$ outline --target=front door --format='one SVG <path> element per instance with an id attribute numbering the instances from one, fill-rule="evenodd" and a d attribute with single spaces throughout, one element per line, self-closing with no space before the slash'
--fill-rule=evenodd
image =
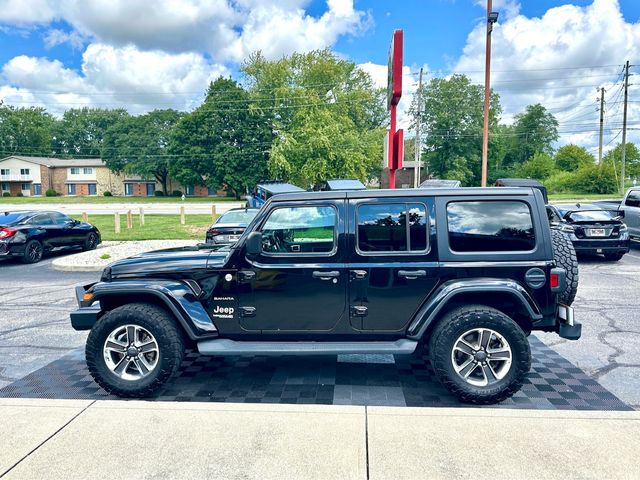
<path id="1" fill-rule="evenodd" d="M 631 190 L 626 197 L 625 202 L 621 207 L 625 212 L 624 223 L 628 226 L 630 233 L 635 236 L 640 235 L 640 190 Z"/>
<path id="2" fill-rule="evenodd" d="M 435 234 L 435 212 L 432 198 L 413 198 L 406 199 L 384 199 L 350 200 L 349 228 L 352 254 L 348 267 L 350 274 L 349 299 L 351 326 L 357 330 L 400 333 L 404 331 L 412 318 L 438 282 L 438 267 Z"/>
<path id="3" fill-rule="evenodd" d="M 346 306 L 346 287 L 348 280 L 343 259 L 344 251 L 344 200 L 328 200 L 310 202 L 304 205 L 275 204 L 258 229 L 263 235 L 263 252 L 255 259 L 244 259 L 238 275 L 245 286 L 239 296 L 239 310 L 241 327 L 247 330 L 267 333 L 324 332 L 331 331 L 345 314 Z"/>

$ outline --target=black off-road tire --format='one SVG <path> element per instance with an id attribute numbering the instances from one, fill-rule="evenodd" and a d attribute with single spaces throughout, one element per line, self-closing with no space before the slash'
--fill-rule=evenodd
<path id="1" fill-rule="evenodd" d="M 86 237 L 84 242 L 82 246 L 82 251 L 87 251 L 96 249 L 98 244 L 99 244 L 99 239 L 98 235 L 94 232 L 90 232 Z"/>
<path id="2" fill-rule="evenodd" d="M 120 397 L 135 398 L 141 398 L 150 396 L 167 382 L 178 370 L 185 354 L 185 341 L 182 332 L 172 316 L 165 310 L 155 305 L 143 303 L 134 303 L 118 307 L 101 317 L 91 330 L 87 340 L 85 352 L 88 368 L 93 378 L 103 389 Z M 159 347 L 158 362 L 154 370 L 150 372 L 148 376 L 138 380 L 123 380 L 109 370 L 105 362 L 103 351 L 105 341 L 112 331 L 121 326 L 129 324 L 138 325 L 149 331 L 155 338 Z"/>
<path id="3" fill-rule="evenodd" d="M 565 305 L 570 306 L 573 302 L 577 293 L 579 281 L 579 275 L 578 262 L 575 250 L 571 241 L 565 233 L 555 229 L 551 229 L 551 236 L 553 245 L 554 259 L 557 266 L 563 268 L 566 273 L 566 286 L 564 291 L 558 294 L 558 298 L 559 302 Z"/>
<path id="4" fill-rule="evenodd" d="M 24 252 L 21 258 L 21 261 L 26 264 L 30 264 L 37 263 L 42 259 L 44 252 L 44 248 L 41 242 L 37 240 L 29 240 L 25 245 Z"/>
<path id="5" fill-rule="evenodd" d="M 493 404 L 504 400 L 510 397 L 520 389 L 531 367 L 531 353 L 529 344 L 525 334 L 519 325 L 508 316 L 493 308 L 481 305 L 471 305 L 455 309 L 448 313 L 441 319 L 431 335 L 429 343 L 429 352 L 432 365 L 438 380 L 453 394 L 459 398 L 462 402 L 474 404 Z M 508 341 L 512 354 L 512 363 L 505 376 L 495 384 L 482 387 L 469 384 L 457 374 L 454 368 L 452 357 L 452 352 L 456 341 L 463 333 L 476 328 L 488 328 L 502 335 Z"/>
<path id="6" fill-rule="evenodd" d="M 624 255 L 624 253 L 616 252 L 614 253 L 604 253 L 604 256 L 606 260 L 611 261 L 617 261 L 621 260 Z"/>

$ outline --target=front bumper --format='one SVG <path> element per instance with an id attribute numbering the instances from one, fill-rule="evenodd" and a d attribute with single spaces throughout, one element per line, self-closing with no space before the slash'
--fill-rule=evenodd
<path id="1" fill-rule="evenodd" d="M 582 324 L 574 320 L 574 311 L 572 307 L 560 304 L 558 307 L 557 317 L 558 333 L 560 337 L 571 340 L 578 340 L 581 336 Z"/>
<path id="2" fill-rule="evenodd" d="M 70 313 L 70 317 L 72 326 L 75 330 L 89 330 L 98 320 L 102 312 L 99 301 L 92 305 L 91 303 L 84 300 L 83 298 L 85 294 L 93 284 L 88 285 L 76 285 L 75 290 L 76 299 L 80 308 Z"/>

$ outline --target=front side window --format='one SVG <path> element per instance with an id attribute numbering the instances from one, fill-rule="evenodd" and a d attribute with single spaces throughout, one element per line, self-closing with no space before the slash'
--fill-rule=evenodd
<path id="1" fill-rule="evenodd" d="M 72 220 L 71 219 L 71 218 L 61 213 L 57 212 L 52 212 L 48 215 L 50 215 L 52 219 L 54 224 L 59 225 L 64 225 Z"/>
<path id="2" fill-rule="evenodd" d="M 425 205 L 416 203 L 386 203 L 384 204 L 366 204 L 358 206 L 357 215 L 358 227 L 357 236 L 358 248 L 360 252 L 366 253 L 395 252 L 423 252 L 427 250 L 427 214 Z"/>
<path id="3" fill-rule="evenodd" d="M 447 206 L 447 212 L 449 243 L 452 251 L 459 252 L 492 252 L 515 251 L 532 251 L 535 247 L 535 237 L 530 209 L 525 203 L 518 201 L 463 201 L 461 202 L 450 202 Z"/>
<path id="4" fill-rule="evenodd" d="M 263 251 L 268 254 L 329 254 L 335 250 L 336 242 L 336 230 L 337 216 L 335 208 L 328 206 L 310 206 L 306 207 L 284 207 L 275 209 L 262 227 L 263 245 Z"/>

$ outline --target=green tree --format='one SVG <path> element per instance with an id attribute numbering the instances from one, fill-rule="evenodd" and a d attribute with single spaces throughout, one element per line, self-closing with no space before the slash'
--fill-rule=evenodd
<path id="1" fill-rule="evenodd" d="M 634 143 L 626 143 L 625 154 L 625 176 L 630 175 L 628 176 L 636 177 L 640 176 L 640 152 Z M 615 148 L 606 153 L 603 158 L 603 163 L 612 165 L 617 172 L 620 172 L 622 148 L 622 144 L 617 144 Z"/>
<path id="2" fill-rule="evenodd" d="M 54 118 L 42 108 L 38 107 L 20 108 L 0 104 L 0 157 L 18 154 L 28 156 L 47 156 L 52 154 L 52 132 L 55 122 Z"/>
<path id="3" fill-rule="evenodd" d="M 206 183 L 209 187 L 217 188 L 221 187 L 225 188 L 238 198 L 260 180 L 267 178 L 267 160 L 273 138 L 270 123 L 261 109 L 254 108 L 249 94 L 233 80 L 220 77 L 210 85 L 204 103 L 191 113 L 187 114 L 176 126 L 172 135 L 170 151 L 176 156 L 170 167 L 171 174 L 185 185 Z"/>
<path id="4" fill-rule="evenodd" d="M 520 177 L 536 179 L 542 181 L 548 178 L 554 173 L 555 165 L 553 158 L 549 155 L 545 153 L 536 153 L 535 155 L 518 167 L 517 172 L 518 176 Z"/>
<path id="5" fill-rule="evenodd" d="M 102 153 L 102 148 L 105 134 L 107 130 L 118 122 L 130 116 L 125 109 L 86 108 L 68 109 L 63 115 L 61 120 L 57 122 L 54 132 L 54 151 L 61 156 L 72 157 L 76 156 L 89 157 L 100 157 Z"/>
<path id="6" fill-rule="evenodd" d="M 340 58 L 329 50 L 325 49 L 302 54 L 296 54 L 273 61 L 266 60 L 260 52 L 253 55 L 243 64 L 242 70 L 247 80 L 253 108 L 261 112 L 275 135 L 273 146 L 273 156 L 268 165 L 271 175 L 298 182 L 302 185 L 311 186 L 330 177 L 351 176 L 363 181 L 379 175 L 381 171 L 384 128 L 387 122 L 384 90 L 375 87 L 369 75 L 352 63 Z M 310 135 L 310 128 L 316 128 L 322 140 L 322 145 Z M 319 172 L 311 172 L 310 164 L 319 167 Z M 351 157 L 347 158 L 344 152 L 350 152 Z M 329 125 L 322 122 L 335 122 Z"/>
<path id="7" fill-rule="evenodd" d="M 553 152 L 553 143 L 558 140 L 558 123 L 554 116 L 547 111 L 545 107 L 539 104 L 527 106 L 525 112 L 516 115 L 507 146 L 504 161 L 504 166 L 509 167 L 517 165 L 526 161 L 537 153 L 545 153 L 551 155 Z"/>
<path id="8" fill-rule="evenodd" d="M 123 118 L 106 131 L 102 148 L 102 157 L 108 167 L 114 171 L 139 175 L 147 180 L 153 178 L 162 185 L 164 194 L 167 194 L 167 180 L 169 172 L 169 164 L 168 147 L 172 128 L 183 115 L 179 112 L 170 109 L 165 110 L 155 110 L 147 114 L 138 116 L 128 116 Z"/>
<path id="9" fill-rule="evenodd" d="M 555 161 L 557 168 L 563 171 L 574 172 L 583 166 L 592 165 L 595 163 L 595 157 L 586 149 L 573 144 L 568 144 L 558 149 L 555 155 Z"/>
<path id="10" fill-rule="evenodd" d="M 466 185 L 479 185 L 481 175 L 481 160 L 484 112 L 483 107 L 484 94 L 483 87 L 472 84 L 469 78 L 463 75 L 454 75 L 447 79 L 434 77 L 415 97 L 410 110 L 415 122 L 417 118 L 418 102 L 422 102 L 421 114 L 421 124 L 426 136 L 424 160 L 429 165 L 429 173 L 438 178 L 460 180 Z M 489 124 L 490 132 L 498 132 L 499 127 L 498 123 L 501 112 L 499 96 L 492 91 L 490 98 L 490 109 Z M 496 170 L 499 164 L 501 135 L 489 135 L 489 170 Z"/>

